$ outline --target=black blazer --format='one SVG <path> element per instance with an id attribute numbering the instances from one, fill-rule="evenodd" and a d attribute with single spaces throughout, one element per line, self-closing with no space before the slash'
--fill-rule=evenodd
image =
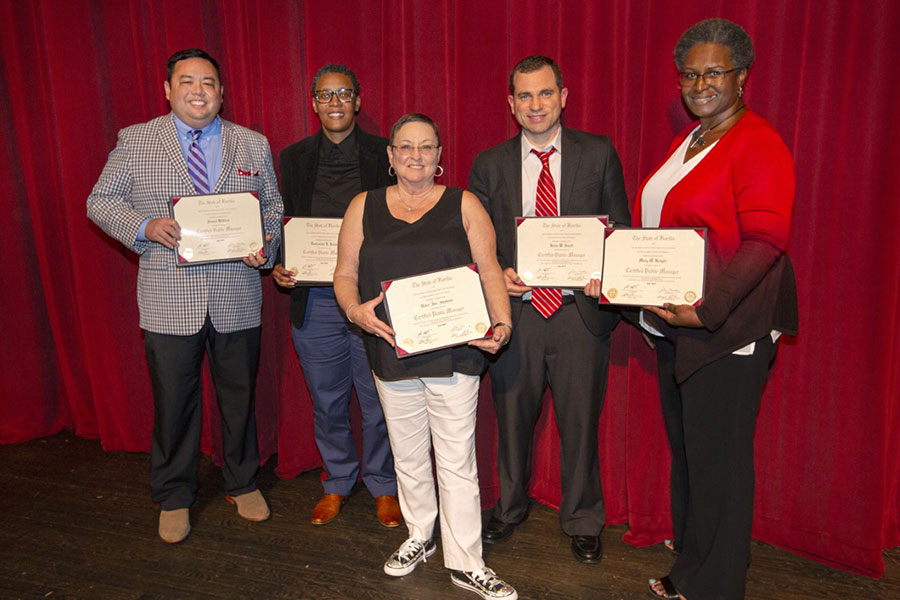
<path id="1" fill-rule="evenodd" d="M 318 164 L 320 141 L 324 135 L 321 128 L 317 133 L 285 148 L 281 153 L 279 158 L 284 214 L 288 216 L 310 217 L 312 196 L 314 191 Z M 390 165 L 387 157 L 386 148 L 389 143 L 388 139 L 369 134 L 357 126 L 356 134 L 360 165 L 360 178 L 363 191 L 371 190 L 390 185 L 396 180 L 387 173 Z M 291 290 L 290 320 L 292 324 L 299 328 L 303 324 L 309 291 L 309 286 L 298 286 Z"/>
<path id="2" fill-rule="evenodd" d="M 560 209 L 562 215 L 607 214 L 611 222 L 627 226 L 631 223 L 620 160 L 609 138 L 563 127 L 561 135 L 561 162 Z M 476 157 L 470 173 L 469 190 L 476 194 L 490 215 L 496 232 L 498 258 L 501 268 L 515 267 L 515 217 L 522 216 L 522 164 L 521 134 L 501 144 L 482 152 Z M 580 314 L 587 328 L 595 335 L 609 334 L 620 318 L 618 310 L 599 307 L 597 301 L 576 290 L 575 299 Z M 513 318 L 516 322 L 522 306 L 522 302 L 512 302 Z"/>

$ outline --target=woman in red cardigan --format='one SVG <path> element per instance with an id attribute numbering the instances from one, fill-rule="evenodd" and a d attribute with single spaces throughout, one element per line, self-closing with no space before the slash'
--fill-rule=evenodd
<path id="1" fill-rule="evenodd" d="M 761 396 L 780 333 L 797 334 L 796 287 L 786 251 L 794 193 L 792 157 L 774 128 L 744 105 L 743 88 L 754 56 L 752 42 L 742 27 L 723 19 L 709 19 L 688 28 L 674 48 L 684 104 L 700 120 L 677 135 L 660 167 L 641 185 L 633 215 L 636 227 L 708 227 L 707 277 L 705 294 L 701 306 L 667 304 L 643 309 L 640 322 L 656 339 L 663 410 L 673 455 L 673 518 L 677 559 L 668 576 L 649 580 L 653 597 L 699 600 L 743 598 L 750 551 L 754 488 L 753 435 Z"/>

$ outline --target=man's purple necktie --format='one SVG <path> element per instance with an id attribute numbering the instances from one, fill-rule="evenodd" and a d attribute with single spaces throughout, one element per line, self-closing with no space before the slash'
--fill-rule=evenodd
<path id="1" fill-rule="evenodd" d="M 205 194 L 210 194 L 209 179 L 205 157 L 204 153 L 199 144 L 199 140 L 202 130 L 191 130 L 192 141 L 187 154 L 187 165 L 190 176 L 198 193 Z"/>

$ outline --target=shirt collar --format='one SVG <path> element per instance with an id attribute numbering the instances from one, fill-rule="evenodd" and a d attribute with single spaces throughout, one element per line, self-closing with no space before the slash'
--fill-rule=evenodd
<path id="1" fill-rule="evenodd" d="M 531 154 L 531 150 L 544 151 L 549 150 L 549 148 L 554 147 L 557 153 L 561 154 L 561 135 L 562 127 L 560 126 L 557 130 L 556 134 L 554 137 L 545 147 L 539 148 L 533 145 L 529 139 L 525 135 L 523 131 L 521 134 L 521 156 L 523 163 Z"/>
<path id="2" fill-rule="evenodd" d="M 332 152 L 333 148 L 337 147 L 345 159 L 352 160 L 357 156 L 357 143 L 356 136 L 357 128 L 355 124 L 349 135 L 337 145 L 333 142 L 323 133 L 320 144 L 321 156 L 326 157 Z"/>
<path id="3" fill-rule="evenodd" d="M 221 132 L 221 121 L 218 114 L 211 123 L 201 129 L 202 133 L 200 139 L 202 140 L 218 134 Z M 195 129 L 181 121 L 173 112 L 173 118 L 179 138 L 184 137 L 190 137 L 190 132 Z"/>

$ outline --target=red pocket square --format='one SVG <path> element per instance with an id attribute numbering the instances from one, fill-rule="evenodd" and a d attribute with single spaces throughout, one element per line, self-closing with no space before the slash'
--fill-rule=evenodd
<path id="1" fill-rule="evenodd" d="M 239 177 L 240 176 L 250 176 L 252 175 L 252 171 L 248 170 L 247 171 L 243 170 L 240 168 L 237 169 Z"/>

